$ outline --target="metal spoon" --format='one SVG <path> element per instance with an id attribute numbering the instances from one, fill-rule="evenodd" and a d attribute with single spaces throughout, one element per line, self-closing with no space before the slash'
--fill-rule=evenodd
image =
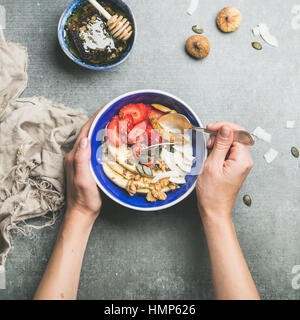
<path id="1" fill-rule="evenodd" d="M 217 135 L 218 131 L 211 131 L 205 128 L 198 127 L 194 127 L 190 122 L 184 115 L 177 113 L 168 113 L 158 119 L 158 123 L 164 130 L 175 134 L 179 131 L 183 134 L 184 130 L 191 129 L 199 132 L 206 133 L 213 135 Z M 240 130 L 235 130 L 233 133 L 233 141 L 235 141 L 245 145 L 252 146 L 254 145 L 254 140 L 251 135 L 251 134 L 246 131 Z"/>

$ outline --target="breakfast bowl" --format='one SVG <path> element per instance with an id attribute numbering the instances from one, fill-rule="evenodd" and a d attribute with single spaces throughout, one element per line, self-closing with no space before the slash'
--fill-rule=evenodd
<path id="1" fill-rule="evenodd" d="M 136 31 L 136 22 L 132 11 L 124 1 L 120 0 L 97 0 L 102 6 L 112 14 L 116 14 L 121 15 L 128 19 L 133 29 L 133 33 L 129 39 L 125 41 L 113 39 L 108 31 L 106 21 L 92 5 L 86 0 L 73 0 L 68 6 L 62 14 L 58 24 L 58 41 L 64 53 L 75 63 L 85 68 L 93 70 L 105 70 L 110 69 L 119 65 L 127 59 L 131 52 L 135 43 Z"/>
<path id="2" fill-rule="evenodd" d="M 91 145 L 91 153 L 90 168 L 93 176 L 100 189 L 110 198 L 123 206 L 140 211 L 155 211 L 165 209 L 175 205 L 184 199 L 193 191 L 197 179 L 207 155 L 206 138 L 202 133 L 189 131 L 183 149 L 177 144 L 172 146 L 174 155 L 179 153 L 184 157 L 184 150 L 188 151 L 185 165 L 190 162 L 190 169 L 180 167 L 179 172 L 184 172 L 180 169 L 187 170 L 185 176 L 180 178 L 170 175 L 175 172 L 160 167 L 164 162 L 159 159 L 159 164 L 153 162 L 143 165 L 127 161 L 129 159 L 122 160 L 125 154 L 141 143 L 137 137 L 135 142 L 130 141 L 133 137 L 132 132 L 137 132 L 135 128 L 140 127 L 146 120 L 138 119 L 139 112 L 134 113 L 132 118 L 129 114 L 124 115 L 126 110 L 134 112 L 135 108 L 143 109 L 148 108 L 147 115 L 155 124 L 155 119 L 152 115 L 162 115 L 162 111 L 157 111 L 154 107 L 163 110 L 180 113 L 186 117 L 193 125 L 202 127 L 202 123 L 192 109 L 183 101 L 171 94 L 157 90 L 140 90 L 121 95 L 104 106 L 99 112 L 93 122 L 88 135 Z M 164 193 L 164 198 L 157 197 L 154 201 L 147 199 L 151 192 L 146 195 L 142 186 L 136 186 L 142 180 L 148 183 L 147 188 L 155 183 L 166 181 L 165 187 L 170 189 Z M 128 134 L 125 146 L 123 137 L 120 138 L 112 128 L 113 124 L 117 125 L 121 132 L 121 122 L 127 117 L 131 118 L 135 123 Z M 117 148 L 120 152 L 113 160 L 107 163 L 112 164 L 109 169 L 105 160 L 114 155 Z M 130 182 L 135 183 L 136 189 L 141 187 L 141 193 L 132 191 L 128 186 Z M 171 155 L 163 146 L 159 151 L 159 156 L 164 153 Z M 124 174 L 129 179 L 127 184 L 125 178 L 119 177 Z M 145 178 L 140 171 L 140 167 L 144 168 Z M 170 163 L 166 161 L 173 171 L 174 163 Z M 127 142 L 133 144 L 132 148 L 128 148 Z M 156 143 L 161 144 L 164 140 L 159 139 Z M 147 123 L 147 129 L 152 126 Z M 154 169 L 149 173 L 149 167 Z M 138 173 L 132 177 L 134 171 Z M 150 133 L 155 133 L 154 129 Z M 191 147 L 186 149 L 186 145 Z M 146 114 L 142 112 L 143 117 Z"/>

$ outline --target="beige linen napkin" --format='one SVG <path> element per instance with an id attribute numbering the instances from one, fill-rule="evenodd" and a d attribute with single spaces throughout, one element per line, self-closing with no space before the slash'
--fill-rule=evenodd
<path id="1" fill-rule="evenodd" d="M 54 212 L 60 210 L 64 203 L 64 181 L 63 160 L 65 153 L 70 150 L 81 127 L 88 118 L 83 111 L 70 109 L 61 105 L 57 105 L 42 97 L 18 98 L 27 85 L 27 74 L 26 70 L 28 58 L 26 49 L 18 44 L 6 42 L 0 29 L 0 275 L 4 268 L 5 260 L 10 247 L 9 231 L 13 229 L 23 230 L 21 222 L 31 218 L 42 216 L 49 212 Z"/>

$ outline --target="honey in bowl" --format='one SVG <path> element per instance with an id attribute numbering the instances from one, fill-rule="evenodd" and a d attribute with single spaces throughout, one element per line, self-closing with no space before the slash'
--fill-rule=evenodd
<path id="1" fill-rule="evenodd" d="M 105 18 L 101 16 L 97 9 L 89 3 L 87 2 L 78 6 L 72 13 L 67 22 L 65 27 L 67 43 L 73 55 L 82 60 L 92 65 L 97 66 L 109 65 L 119 60 L 125 54 L 126 50 L 131 43 L 131 39 L 124 41 L 114 39 L 110 34 L 107 27 L 107 23 Z M 124 13 L 112 4 L 107 4 L 106 2 L 98 1 L 112 16 L 116 14 L 124 16 Z"/>

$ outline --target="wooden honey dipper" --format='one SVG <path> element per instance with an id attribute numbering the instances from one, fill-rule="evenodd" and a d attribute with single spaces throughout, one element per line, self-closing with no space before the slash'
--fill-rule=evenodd
<path id="1" fill-rule="evenodd" d="M 98 0 L 87 0 L 107 19 L 108 29 L 108 30 L 112 37 L 118 40 L 122 40 L 125 41 L 129 39 L 133 32 L 132 27 L 130 23 L 125 17 L 116 15 L 112 16 L 96 1 Z"/>

